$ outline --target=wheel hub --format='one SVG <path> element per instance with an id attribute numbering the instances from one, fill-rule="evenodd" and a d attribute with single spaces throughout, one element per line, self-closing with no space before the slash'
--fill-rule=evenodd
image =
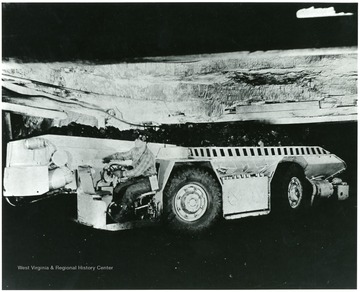
<path id="1" fill-rule="evenodd" d="M 302 199 L 303 193 L 303 191 L 302 186 L 300 180 L 296 177 L 292 177 L 289 183 L 288 188 L 288 200 L 291 208 L 297 208 L 300 204 Z"/>
<path id="2" fill-rule="evenodd" d="M 175 197 L 175 209 L 176 213 L 182 220 L 191 222 L 200 219 L 204 214 L 207 208 L 208 200 L 206 192 L 203 187 L 195 183 L 191 183 L 184 186 L 178 191 Z"/>

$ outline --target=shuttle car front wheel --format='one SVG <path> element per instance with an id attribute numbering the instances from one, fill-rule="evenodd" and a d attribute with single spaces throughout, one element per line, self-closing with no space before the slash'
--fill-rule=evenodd
<path id="1" fill-rule="evenodd" d="M 204 170 L 196 168 L 181 168 L 174 174 L 168 183 L 164 191 L 164 200 L 165 222 L 172 230 L 181 230 L 189 232 L 200 232 L 206 230 L 218 220 L 221 214 L 221 190 L 219 184 L 211 174 Z"/>

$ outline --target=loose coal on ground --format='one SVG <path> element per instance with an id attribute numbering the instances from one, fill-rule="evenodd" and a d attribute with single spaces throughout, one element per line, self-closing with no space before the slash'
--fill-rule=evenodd
<path id="1" fill-rule="evenodd" d="M 356 288 L 357 222 L 357 123 L 344 123 L 278 126 L 255 123 L 235 123 L 231 124 L 182 125 L 166 126 L 159 129 L 148 129 L 150 139 L 155 142 L 164 142 L 187 146 L 257 146 L 261 137 L 265 146 L 279 145 L 318 145 L 334 153 L 347 163 L 348 167 L 342 178 L 350 184 L 350 199 L 344 202 L 328 201 L 307 213 L 300 216 L 287 217 L 271 215 L 221 222 L 203 236 L 187 236 L 170 233 L 161 226 L 114 232 L 101 231 L 77 224 L 69 219 L 76 215 L 76 198 L 72 195 L 61 195 L 54 198 L 18 208 L 11 207 L 3 199 L 2 214 L 2 275 L 3 289 L 295 289 L 302 288 L 325 289 Z M 121 132 L 113 128 L 104 130 L 77 125 L 71 125 L 67 127 L 47 130 L 47 133 L 131 140 L 132 131 Z M 60 267 L 73 266 L 93 266 L 97 270 L 50 270 L 51 265 Z M 111 270 L 99 270 L 97 267 L 111 266 Z M 36 270 L 36 267 L 49 267 L 49 270 Z M 19 266 L 30 267 L 23 271 Z"/>

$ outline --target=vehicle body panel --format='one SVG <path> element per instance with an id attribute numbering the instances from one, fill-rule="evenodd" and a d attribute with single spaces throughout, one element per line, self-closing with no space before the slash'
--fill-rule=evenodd
<path id="1" fill-rule="evenodd" d="M 310 180 L 321 178 L 325 180 L 339 174 L 346 169 L 346 164 L 339 158 L 320 147 L 203 147 L 181 147 L 169 144 L 148 143 L 148 147 L 155 154 L 158 176 L 159 190 L 152 192 L 158 213 L 162 214 L 164 191 L 172 175 L 183 167 L 191 167 L 204 168 L 215 177 L 221 187 L 223 216 L 227 219 L 231 219 L 266 214 L 270 212 L 271 191 L 271 182 L 278 167 L 283 163 L 294 163 L 302 167 L 306 177 Z M 4 196 L 40 196 L 55 188 L 67 188 L 77 192 L 78 219 L 80 223 L 102 229 L 111 230 L 126 229 L 126 225 L 108 225 L 106 218 L 106 209 L 111 202 L 113 187 L 104 188 L 100 193 L 96 189 L 97 184 L 101 179 L 101 172 L 104 167 L 102 160 L 105 156 L 118 152 L 129 151 L 134 145 L 134 141 L 128 141 L 67 136 L 44 135 L 28 139 L 9 142 L 7 146 L 7 159 L 4 174 Z M 53 155 L 62 151 L 60 157 L 65 160 L 64 165 L 57 165 Z M 61 172 L 54 176 L 54 171 L 65 167 L 70 173 L 64 173 L 63 178 Z M 346 198 L 346 189 L 339 186 L 340 193 Z M 27 182 L 19 185 L 20 179 Z"/>

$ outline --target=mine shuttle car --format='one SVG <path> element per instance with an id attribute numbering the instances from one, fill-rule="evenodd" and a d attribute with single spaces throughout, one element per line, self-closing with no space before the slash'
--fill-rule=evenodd
<path id="1" fill-rule="evenodd" d="M 166 144 L 148 143 L 148 147 L 156 157 L 157 181 L 152 182 L 153 191 L 140 196 L 134 204 L 134 219 L 124 223 L 116 223 L 108 212 L 113 199 L 114 177 L 109 170 L 117 164 L 103 165 L 102 158 L 115 152 L 127 151 L 135 145 L 130 141 L 51 135 L 42 136 L 9 142 L 7 146 L 7 153 L 3 184 L 5 198 L 12 205 L 22 204 L 63 192 L 77 193 L 77 222 L 99 229 L 110 230 L 119 230 L 131 228 L 149 222 L 162 222 L 172 229 L 199 232 L 207 229 L 220 218 L 233 219 L 250 216 L 265 215 L 271 212 L 299 212 L 312 206 L 323 199 L 335 197 L 339 200 L 346 200 L 349 195 L 349 186 L 337 176 L 347 168 L 344 161 L 320 147 L 183 147 Z"/>

